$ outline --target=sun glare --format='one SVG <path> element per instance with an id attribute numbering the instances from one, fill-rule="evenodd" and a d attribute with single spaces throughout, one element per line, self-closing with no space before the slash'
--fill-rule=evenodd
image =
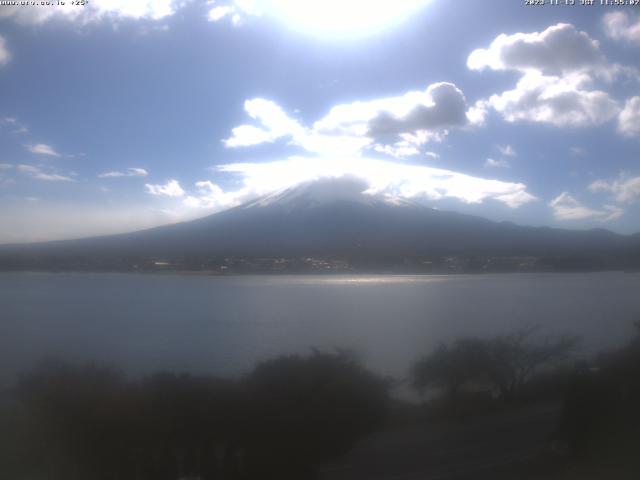
<path id="1" fill-rule="evenodd" d="M 265 0 L 266 11 L 285 22 L 289 27 L 306 32 L 329 37 L 351 37 L 365 34 L 391 27 L 431 0 Z"/>

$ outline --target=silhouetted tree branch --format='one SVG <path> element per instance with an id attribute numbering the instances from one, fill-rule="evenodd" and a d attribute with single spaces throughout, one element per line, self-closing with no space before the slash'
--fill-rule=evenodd
<path id="1" fill-rule="evenodd" d="M 511 334 L 488 339 L 472 338 L 463 338 L 455 341 L 451 346 L 441 345 L 433 352 L 419 360 L 412 369 L 412 384 L 419 392 L 427 388 L 441 388 L 446 389 L 452 411 L 456 411 L 460 389 L 471 382 L 484 384 L 496 389 L 503 400 L 509 402 L 516 401 L 522 389 L 534 373 L 545 367 L 567 359 L 579 341 L 575 337 L 563 336 L 547 339 L 541 342 L 535 342 L 531 339 L 537 328 L 527 328 Z"/>

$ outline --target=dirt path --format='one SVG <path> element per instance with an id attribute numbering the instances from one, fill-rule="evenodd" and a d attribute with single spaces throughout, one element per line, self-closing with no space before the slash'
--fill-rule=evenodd
<path id="1" fill-rule="evenodd" d="M 319 479 L 326 480 L 485 480 L 534 478 L 530 465 L 545 448 L 549 436 L 554 429 L 561 409 L 557 404 L 536 406 L 512 412 L 497 414 L 455 424 L 445 424 L 407 428 L 377 434 L 360 443 L 351 453 L 341 460 L 322 469 Z"/>

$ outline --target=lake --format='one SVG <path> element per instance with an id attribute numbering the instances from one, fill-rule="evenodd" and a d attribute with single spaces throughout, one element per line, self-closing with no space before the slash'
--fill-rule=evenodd
<path id="1" fill-rule="evenodd" d="M 0 378 L 4 386 L 44 357 L 83 362 L 90 361 L 112 364 L 135 376 L 163 369 L 222 375 L 239 375 L 250 370 L 257 361 L 281 354 L 322 349 L 346 348 L 355 350 L 366 365 L 378 372 L 403 379 L 412 363 L 439 344 L 463 335 L 487 336 L 511 332 L 522 326 L 540 325 L 540 336 L 569 333 L 581 335 L 581 355 L 587 355 L 622 343 L 634 333 L 633 322 L 640 319 L 640 273 L 458 275 L 446 276 L 238 276 L 220 277 L 191 275 L 0 273 Z"/>

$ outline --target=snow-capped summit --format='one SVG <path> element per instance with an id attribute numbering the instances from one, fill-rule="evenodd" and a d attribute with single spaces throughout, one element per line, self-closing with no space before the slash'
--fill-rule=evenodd
<path id="1" fill-rule="evenodd" d="M 382 203 L 388 203 L 388 199 L 381 195 L 368 192 L 369 187 L 365 181 L 353 176 L 341 176 L 343 177 L 323 178 L 304 182 L 282 190 L 266 195 L 246 204 L 242 208 L 246 209 L 273 206 L 277 206 L 289 211 L 323 206 L 339 202 L 349 202 L 367 205 L 374 205 Z"/>

